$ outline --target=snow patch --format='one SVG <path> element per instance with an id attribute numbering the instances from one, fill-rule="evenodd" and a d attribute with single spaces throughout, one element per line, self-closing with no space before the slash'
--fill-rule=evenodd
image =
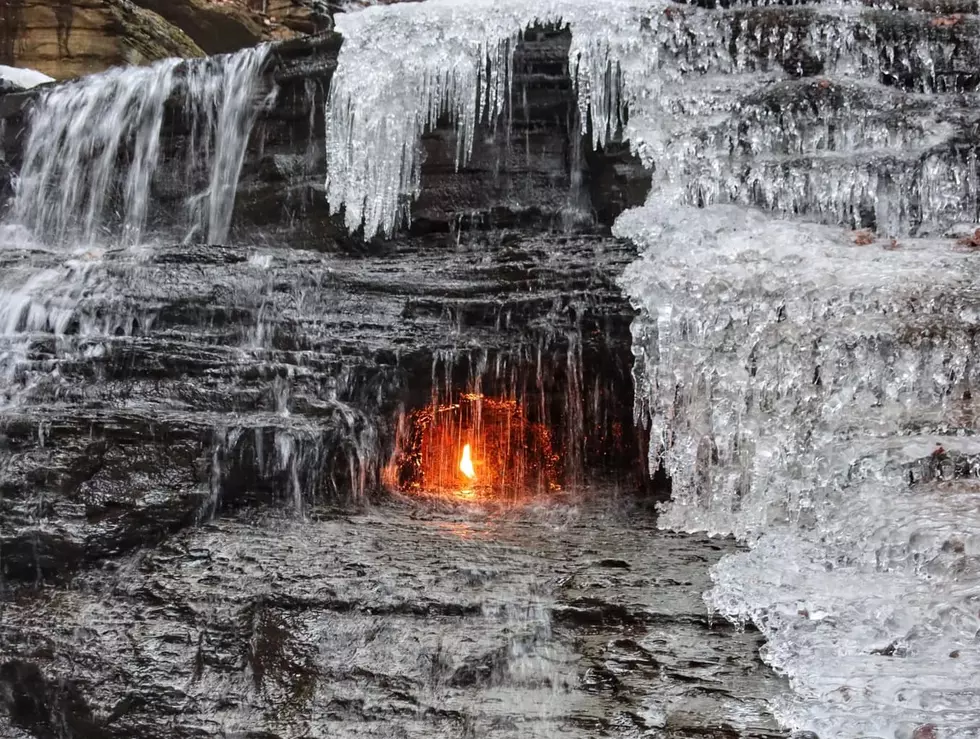
<path id="1" fill-rule="evenodd" d="M 55 79 L 33 69 L 10 67 L 11 66 L 0 65 L 0 80 L 11 84 L 22 89 L 29 89 L 37 86 L 55 81 Z"/>

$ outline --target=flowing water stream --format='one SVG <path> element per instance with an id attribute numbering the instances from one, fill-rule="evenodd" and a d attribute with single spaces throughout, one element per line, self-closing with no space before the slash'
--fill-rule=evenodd
<path id="1" fill-rule="evenodd" d="M 396 719 L 403 736 L 547 736 L 604 731 L 623 736 L 686 736 L 685 714 L 745 736 L 770 735 L 769 709 L 784 727 L 828 738 L 973 739 L 980 735 L 980 495 L 975 424 L 978 199 L 976 135 L 980 18 L 969 12 L 948 15 L 849 1 L 780 6 L 625 0 L 431 0 L 359 10 L 336 17 L 343 43 L 325 104 L 325 199 L 357 237 L 396 236 L 424 191 L 425 136 L 449 119 L 453 165 L 463 169 L 513 110 L 516 50 L 530 26 L 569 29 L 568 67 L 580 110 L 576 123 L 597 153 L 624 141 L 653 175 L 647 203 L 618 216 L 612 232 L 642 252 L 617 278 L 638 313 L 632 325 L 636 421 L 650 430 L 649 469 L 668 473 L 673 493 L 656 523 L 664 530 L 738 536 L 747 549 L 716 542 L 710 580 L 666 577 L 712 612 L 762 631 L 764 660 L 788 678 L 791 691 L 763 676 L 740 695 L 718 657 L 690 656 L 688 666 L 713 665 L 677 703 L 663 657 L 650 655 L 659 606 L 647 603 L 668 582 L 592 583 L 573 597 L 568 560 L 594 552 L 600 569 L 659 570 L 672 552 L 670 535 L 624 525 L 600 504 L 592 532 L 577 531 L 577 507 L 509 512 L 485 549 L 461 552 L 442 582 L 415 548 L 434 513 L 381 512 L 353 522 L 302 525 L 318 492 L 348 488 L 359 503 L 388 460 L 385 431 L 371 419 L 388 413 L 381 343 L 372 381 L 349 374 L 343 348 L 322 349 L 324 325 L 376 342 L 377 331 L 346 318 L 402 290 L 418 290 L 446 263 L 478 262 L 478 250 L 460 241 L 453 257 L 421 251 L 407 270 L 397 259 L 348 265 L 331 254 L 283 255 L 262 246 L 204 247 L 183 266 L 171 266 L 164 242 L 227 244 L 246 146 L 260 111 L 278 95 L 261 74 L 267 48 L 215 60 L 114 71 L 45 92 L 35 110 L 3 248 L 0 288 L 0 398 L 9 422 L 42 398 L 48 414 L 88 393 L 66 378 L 72 364 L 169 322 L 180 345 L 175 295 L 204 312 L 220 290 L 234 296 L 225 314 L 193 319 L 194 341 L 209 347 L 207 381 L 218 384 L 230 346 L 249 372 L 232 399 L 184 387 L 184 405 L 150 411 L 216 437 L 206 482 L 191 508 L 206 522 L 245 475 L 266 481 L 291 503 L 296 519 L 267 525 L 223 519 L 180 537 L 174 562 L 197 550 L 204 569 L 165 573 L 166 553 L 133 556 L 117 586 L 130 594 L 134 614 L 105 613 L 86 594 L 43 605 L 55 621 L 75 609 L 100 626 L 83 652 L 105 648 L 117 667 L 138 656 L 106 645 L 105 624 L 135 620 L 160 577 L 196 618 L 159 613 L 145 638 L 190 649 L 230 615 L 204 612 L 199 587 L 255 592 L 263 569 L 291 584 L 245 606 L 253 644 L 243 657 L 255 688 L 296 713 L 266 719 L 283 731 L 310 710 L 344 736 L 387 735 L 370 722 Z M 209 733 L 239 725 L 244 703 L 258 700 L 224 671 L 189 673 L 188 701 L 229 694 L 229 705 L 208 705 Z M 371 576 L 363 593 L 343 579 L 322 588 L 292 572 L 345 537 Z M 561 430 L 580 439 L 600 413 L 588 414 L 582 356 L 567 364 Z M 179 217 L 154 211 L 155 172 L 182 167 L 193 188 Z M 401 594 L 400 576 L 434 593 L 474 569 L 474 556 L 490 563 L 465 586 L 487 588 L 476 604 Z M 188 116 L 185 158 L 161 157 L 161 128 L 176 98 Z M 711 622 L 677 638 L 689 608 L 655 638 L 711 652 Z M 402 304 L 384 314 L 390 343 L 420 341 L 425 315 L 407 332 Z M 363 530 L 378 527 L 413 550 L 402 563 L 384 544 L 359 550 Z M 443 650 L 477 627 L 480 657 Z M 581 352 L 581 326 L 562 335 L 565 359 Z M 286 686 L 263 682 L 272 661 L 296 677 Z M 222 649 L 199 649 L 180 664 L 219 663 Z M 587 624 L 625 629 L 596 648 Z M 466 542 L 469 510 L 443 522 Z M 128 409 L 138 417 L 155 396 L 148 383 Z M 563 248 L 597 262 L 607 258 L 569 238 Z M 256 535 L 257 565 L 233 548 Z M 457 622 L 419 632 L 419 614 Z M 314 601 L 335 612 L 357 614 L 337 621 L 317 617 Z M 154 301 L 133 304 L 136 285 L 153 285 Z M 112 409 L 102 396 L 87 407 L 93 418 Z M 303 340 L 284 330 L 288 320 L 305 327 Z M 462 357 L 460 330 L 447 356 Z M 331 644 L 331 654 L 307 654 L 315 644 Z M 441 355 L 430 355 L 433 390 Z"/>

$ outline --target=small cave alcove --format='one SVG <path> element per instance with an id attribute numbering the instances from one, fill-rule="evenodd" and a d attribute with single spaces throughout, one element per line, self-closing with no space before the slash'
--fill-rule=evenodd
<path id="1" fill-rule="evenodd" d="M 632 494 L 649 495 L 656 491 L 647 471 L 647 437 L 644 429 L 634 423 L 632 357 L 627 343 L 612 351 L 610 345 L 591 346 L 572 334 L 530 351 L 471 351 L 434 358 L 429 379 L 418 377 L 407 385 L 415 389 L 396 420 L 394 452 L 383 476 L 389 489 L 460 499 L 517 502 L 600 486 Z"/>

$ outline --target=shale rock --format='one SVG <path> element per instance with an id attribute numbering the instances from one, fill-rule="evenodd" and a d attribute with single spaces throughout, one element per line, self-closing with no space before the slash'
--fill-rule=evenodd
<path id="1" fill-rule="evenodd" d="M 213 513 L 266 502 L 302 510 L 319 503 L 360 502 L 377 491 L 393 449 L 399 414 L 428 404 L 436 387 L 464 388 L 478 379 L 485 393 L 520 396 L 561 445 L 568 480 L 588 467 L 624 473 L 635 486 L 644 451 L 632 423 L 629 333 L 633 312 L 613 280 L 635 253 L 628 242 L 610 237 L 611 218 L 644 198 L 649 178 L 622 143 L 586 157 L 579 143 L 578 110 L 566 66 L 552 63 L 568 51 L 569 35 L 544 30 L 527 33 L 515 61 L 515 103 L 511 126 L 482 138 L 465 172 L 452 166 L 453 134 L 445 125 L 426 136 L 425 192 L 416 205 L 414 225 L 395 240 L 363 242 L 328 212 L 323 193 L 322 107 L 341 45 L 335 34 L 286 42 L 273 49 L 261 84 L 278 89 L 275 104 L 262 110 L 246 152 L 230 245 L 183 243 L 180 215 L 189 189 L 203 187 L 184 165 L 193 135 L 175 94 L 161 134 L 163 163 L 154 182 L 151 222 L 171 239 L 145 258 L 112 248 L 90 265 L 89 278 L 102 285 L 82 313 L 114 323 L 99 339 L 74 326 L 56 343 L 42 335 L 28 349 L 24 374 L 11 389 L 19 406 L 6 415 L 0 546 L 5 578 L 56 580 L 104 563 Z M 45 266 L 60 271 L 59 256 L 3 249 L 0 268 L 8 276 Z M 19 113 L 12 113 L 7 126 L 11 162 L 18 158 Z M 5 96 L 12 109 L 30 104 L 31 94 Z M 57 356 L 58 374 L 47 362 Z"/>
<path id="2" fill-rule="evenodd" d="M 168 22 L 183 31 L 207 54 L 228 53 L 256 44 L 265 39 L 266 29 L 254 13 L 239 5 L 226 3 L 219 4 L 209 0 L 135 0 L 137 5 L 158 14 Z"/>
<path id="3" fill-rule="evenodd" d="M 233 52 L 266 41 L 289 39 L 301 34 L 314 34 L 331 29 L 333 13 L 343 9 L 342 5 L 310 0 L 88 0 L 4 0 L 0 5 L 0 64 L 34 68 L 58 79 L 65 79 L 101 71 L 109 67 L 124 64 L 144 64 L 167 57 L 196 57 L 208 54 Z"/>
<path id="4" fill-rule="evenodd" d="M 708 566 L 734 547 L 729 541 L 711 545 L 704 537 L 661 533 L 637 510 L 628 516 L 585 500 L 580 509 L 508 511 L 443 510 L 395 501 L 368 511 L 314 511 L 307 520 L 248 510 L 179 534 L 163 545 L 127 556 L 114 568 L 87 572 L 67 588 L 16 591 L 0 623 L 0 736 L 86 739 L 244 737 L 275 739 L 308 736 L 438 739 L 565 736 L 569 739 L 660 737 L 667 739 L 784 739 L 764 701 L 786 689 L 784 682 L 755 661 L 760 635 L 706 619 L 700 592 L 709 585 Z M 634 571 L 602 570 L 591 566 L 595 549 L 634 562 Z"/>

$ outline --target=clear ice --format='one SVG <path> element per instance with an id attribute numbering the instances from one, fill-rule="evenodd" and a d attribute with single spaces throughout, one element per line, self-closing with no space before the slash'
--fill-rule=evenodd
<path id="1" fill-rule="evenodd" d="M 764 658 L 790 678 L 796 697 L 775 708 L 786 725 L 826 737 L 908 739 L 917 728 L 931 723 L 943 739 L 976 739 L 980 726 L 980 445 L 974 440 L 978 256 L 947 236 L 978 219 L 978 185 L 974 150 L 955 143 L 978 99 L 956 87 L 964 50 L 945 32 L 927 29 L 931 16 L 848 2 L 795 6 L 712 9 L 662 2 L 431 0 L 423 4 L 377 7 L 338 18 L 345 40 L 327 108 L 329 201 L 353 229 L 390 234 L 406 217 L 420 186 L 420 136 L 447 113 L 458 135 L 458 165 L 465 165 L 479 123 L 493 124 L 509 96 L 511 52 L 528 24 L 559 24 L 572 30 L 569 66 L 593 146 L 621 135 L 655 174 L 647 205 L 620 216 L 613 233 L 636 241 L 643 253 L 621 280 L 640 313 L 633 326 L 638 419 L 652 428 L 651 468 L 663 464 L 672 477 L 674 498 L 662 513 L 662 526 L 739 536 L 750 549 L 717 565 L 708 607 L 736 621 L 753 620 L 768 638 Z M 972 15 L 958 32 L 980 41 Z"/>

